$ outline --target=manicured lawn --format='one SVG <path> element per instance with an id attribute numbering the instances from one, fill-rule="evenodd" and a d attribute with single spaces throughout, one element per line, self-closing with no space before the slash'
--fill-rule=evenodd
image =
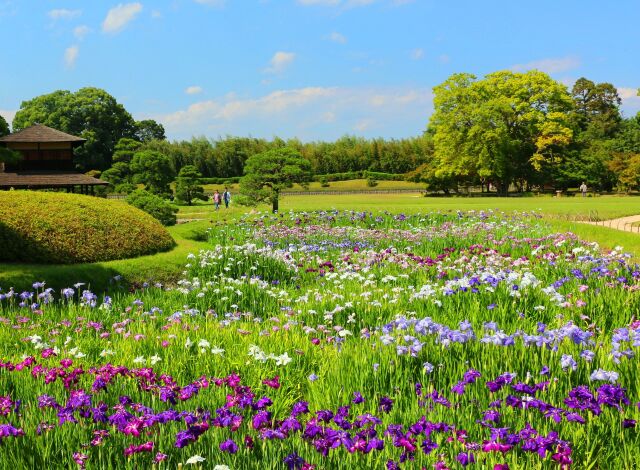
<path id="1" fill-rule="evenodd" d="M 323 210 L 332 209 L 387 210 L 392 212 L 449 211 L 464 211 L 497 209 L 508 212 L 513 211 L 526 212 L 533 211 L 560 218 L 569 218 L 582 217 L 586 219 L 590 216 L 605 219 L 640 214 L 640 197 L 604 196 L 593 198 L 555 198 L 547 196 L 533 197 L 511 197 L 507 198 L 487 197 L 477 197 L 467 198 L 461 197 L 439 198 L 425 197 L 415 194 L 359 194 L 357 195 L 331 195 L 319 197 L 313 196 L 288 196 L 283 198 L 281 205 L 282 210 Z"/>
<path id="2" fill-rule="evenodd" d="M 587 220 L 591 217 L 602 220 L 631 215 L 640 214 L 640 197 L 630 196 L 604 196 L 592 198 L 579 198 L 574 197 L 556 198 L 547 196 L 531 197 L 511 197 L 507 198 L 489 197 L 424 197 L 418 194 L 355 194 L 351 195 L 326 195 L 318 196 L 304 195 L 296 196 L 292 195 L 283 197 L 280 204 L 281 211 L 298 210 L 308 211 L 338 209 L 399 212 L 410 213 L 432 211 L 461 211 L 497 209 L 507 212 L 515 211 L 522 212 L 536 211 L 546 216 L 566 220 Z M 223 208 L 218 215 L 213 214 L 213 204 L 200 202 L 197 206 L 180 206 L 179 218 L 190 218 L 187 214 L 196 218 L 207 218 L 213 215 L 218 219 L 226 214 Z M 229 215 L 235 215 L 243 209 L 232 204 Z"/>

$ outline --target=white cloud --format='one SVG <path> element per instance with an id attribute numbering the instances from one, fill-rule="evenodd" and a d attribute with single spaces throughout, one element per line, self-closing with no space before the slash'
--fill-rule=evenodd
<path id="1" fill-rule="evenodd" d="M 309 87 L 275 91 L 260 97 L 239 97 L 233 93 L 215 100 L 207 100 L 195 103 L 182 110 L 163 115 L 148 116 L 163 123 L 169 136 L 173 138 L 187 138 L 193 135 L 251 135 L 269 137 L 276 135 L 287 137 L 297 136 L 304 139 L 337 138 L 349 129 L 374 136 L 386 133 L 390 135 L 416 135 L 424 128 L 432 107 L 432 94 L 429 89 L 391 88 Z"/>
<path id="2" fill-rule="evenodd" d="M 423 58 L 424 56 L 424 50 L 421 48 L 416 48 L 411 51 L 410 55 L 413 60 L 419 60 Z"/>
<path id="3" fill-rule="evenodd" d="M 158 10 L 153 10 L 151 13 L 151 17 L 154 19 L 158 19 L 162 18 L 162 13 Z"/>
<path id="4" fill-rule="evenodd" d="M 343 35 L 340 33 L 333 31 L 335 32 L 333 32 L 326 36 L 326 39 L 330 41 L 342 44 L 344 44 L 347 42 L 347 38 Z"/>
<path id="5" fill-rule="evenodd" d="M 346 6 L 350 7 L 365 6 L 374 3 L 375 0 L 349 0 L 346 2 Z"/>
<path id="6" fill-rule="evenodd" d="M 73 68 L 76 62 L 79 55 L 79 45 L 74 45 L 69 47 L 65 50 L 64 57 L 65 66 L 68 68 Z"/>
<path id="7" fill-rule="evenodd" d="M 193 95 L 201 93 L 203 91 L 202 87 L 198 86 L 189 86 L 189 87 L 185 89 L 185 93 L 191 95 Z"/>
<path id="8" fill-rule="evenodd" d="M 297 3 L 303 6 L 339 6 L 348 8 L 364 6 L 369 5 L 375 2 L 377 0 L 311 0 L 297 0 Z"/>
<path id="9" fill-rule="evenodd" d="M 322 121 L 329 123 L 333 122 L 335 121 L 337 116 L 336 115 L 334 112 L 328 111 L 323 113 L 322 112 L 321 117 Z"/>
<path id="10" fill-rule="evenodd" d="M 634 113 L 640 111 L 640 97 L 638 95 L 640 88 L 624 87 L 617 87 L 618 94 L 622 100 L 622 105 L 625 110 L 631 113 Z"/>
<path id="11" fill-rule="evenodd" d="M 81 15 L 82 11 L 80 10 L 58 9 L 53 9 L 48 12 L 48 16 L 54 21 L 59 19 L 66 20 L 72 19 L 77 17 Z"/>
<path id="12" fill-rule="evenodd" d="M 109 10 L 105 19 L 102 24 L 102 31 L 108 33 L 115 33 L 119 32 L 142 11 L 143 7 L 141 3 L 137 2 L 136 3 L 120 4 Z"/>
<path id="13" fill-rule="evenodd" d="M 640 96 L 638 96 L 639 88 L 619 87 L 617 89 L 619 95 L 621 99 L 626 100 L 640 100 Z"/>
<path id="14" fill-rule="evenodd" d="M 578 68 L 581 64 L 580 60 L 577 57 L 571 56 L 559 58 L 549 58 L 538 60 L 523 64 L 517 64 L 511 67 L 512 70 L 520 72 L 535 69 L 550 74 L 562 72 Z"/>
<path id="15" fill-rule="evenodd" d="M 371 128 L 371 127 L 374 123 L 375 122 L 371 119 L 363 119 L 359 121 L 353 126 L 353 130 L 361 132 L 364 132 Z"/>
<path id="16" fill-rule="evenodd" d="M 13 110 L 8 110 L 0 109 L 0 116 L 1 116 L 11 125 L 17 111 Z"/>
<path id="17" fill-rule="evenodd" d="M 91 29 L 87 26 L 85 25 L 81 25 L 74 28 L 73 33 L 76 38 L 80 40 L 84 39 L 85 36 L 91 32 Z"/>
<path id="18" fill-rule="evenodd" d="M 294 61 L 296 56 L 295 53 L 281 51 L 277 51 L 273 56 L 270 61 L 270 66 L 264 71 L 270 73 L 281 73 Z"/>
<path id="19" fill-rule="evenodd" d="M 196 1 L 196 3 L 213 6 L 220 7 L 224 6 L 226 2 L 226 0 L 194 0 Z"/>
<path id="20" fill-rule="evenodd" d="M 369 100 L 369 104 L 374 107 L 379 107 L 384 105 L 387 99 L 384 95 L 378 94 L 377 95 L 373 95 Z"/>
<path id="21" fill-rule="evenodd" d="M 442 63 L 444 64 L 449 63 L 451 59 L 450 58 L 447 54 L 443 54 L 439 56 L 438 60 Z"/>
<path id="22" fill-rule="evenodd" d="M 321 5 L 326 6 L 332 6 L 337 5 L 341 3 L 341 0 L 297 0 L 297 4 L 298 3 L 305 6 Z"/>

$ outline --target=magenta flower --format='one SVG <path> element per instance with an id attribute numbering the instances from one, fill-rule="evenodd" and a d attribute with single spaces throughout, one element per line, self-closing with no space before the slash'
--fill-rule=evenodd
<path id="1" fill-rule="evenodd" d="M 264 379 L 262 383 L 274 389 L 278 389 L 281 385 L 279 381 L 279 376 L 275 376 L 274 378 L 270 379 Z"/>

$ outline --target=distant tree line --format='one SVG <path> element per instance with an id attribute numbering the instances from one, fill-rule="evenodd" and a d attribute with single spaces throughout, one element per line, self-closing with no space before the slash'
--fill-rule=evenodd
<path id="1" fill-rule="evenodd" d="M 220 139 L 194 138 L 187 141 L 150 141 L 142 145 L 140 149 L 156 151 L 168 156 L 176 173 L 185 165 L 195 166 L 204 177 L 225 178 L 242 176 L 246 160 L 253 155 L 280 148 L 290 148 L 298 152 L 309 161 L 314 174 L 325 174 L 362 171 L 368 170 L 386 173 L 406 173 L 414 169 L 432 157 L 433 149 L 430 139 L 421 136 L 412 138 L 395 140 L 375 139 L 367 139 L 351 136 L 345 136 L 333 142 L 312 142 L 304 143 L 296 139 L 286 140 L 275 138 L 271 140 L 257 138 L 228 136 Z"/>
<path id="2" fill-rule="evenodd" d="M 590 188 L 606 191 L 616 188 L 624 190 L 640 189 L 640 114 L 625 119 L 620 110 L 621 100 L 614 85 L 581 78 L 570 89 L 540 71 L 521 73 L 502 71 L 490 74 L 481 79 L 471 74 L 455 74 L 434 89 L 434 111 L 423 134 L 412 138 L 387 140 L 345 136 L 333 142 L 288 140 L 229 136 L 216 139 L 200 137 L 174 142 L 166 140 L 163 125 L 152 120 L 135 121 L 122 105 L 106 92 L 96 88 L 84 88 L 76 92 L 58 91 L 23 102 L 13 121 L 14 132 L 38 122 L 87 139 L 86 144 L 76 149 L 76 167 L 83 171 L 97 170 L 118 191 L 129 193 L 142 183 L 152 193 L 165 196 L 170 194 L 170 184 L 181 174 L 181 194 L 190 200 L 194 190 L 186 183 L 188 178 L 218 181 L 243 177 L 248 158 L 275 150 L 290 149 L 307 161 L 315 179 L 325 181 L 320 175 L 343 175 L 370 173 L 403 174 L 408 180 L 424 182 L 428 190 L 450 192 L 474 185 L 506 194 L 509 190 L 562 189 L 579 186 L 584 180 Z M 9 131 L 6 122 L 0 119 L 0 135 Z"/>

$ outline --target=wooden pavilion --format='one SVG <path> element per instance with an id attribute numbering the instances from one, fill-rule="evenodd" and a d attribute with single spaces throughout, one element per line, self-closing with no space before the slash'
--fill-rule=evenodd
<path id="1" fill-rule="evenodd" d="M 15 189 L 65 189 L 69 192 L 79 192 L 83 194 L 93 194 L 95 186 L 108 185 L 105 181 L 74 171 L 73 156 L 73 149 L 84 143 L 85 139 L 79 138 L 40 124 L 36 124 L 17 132 L 0 138 L 0 146 L 16 151 L 22 155 L 22 159 L 14 164 L 0 164 L 0 190 Z"/>

